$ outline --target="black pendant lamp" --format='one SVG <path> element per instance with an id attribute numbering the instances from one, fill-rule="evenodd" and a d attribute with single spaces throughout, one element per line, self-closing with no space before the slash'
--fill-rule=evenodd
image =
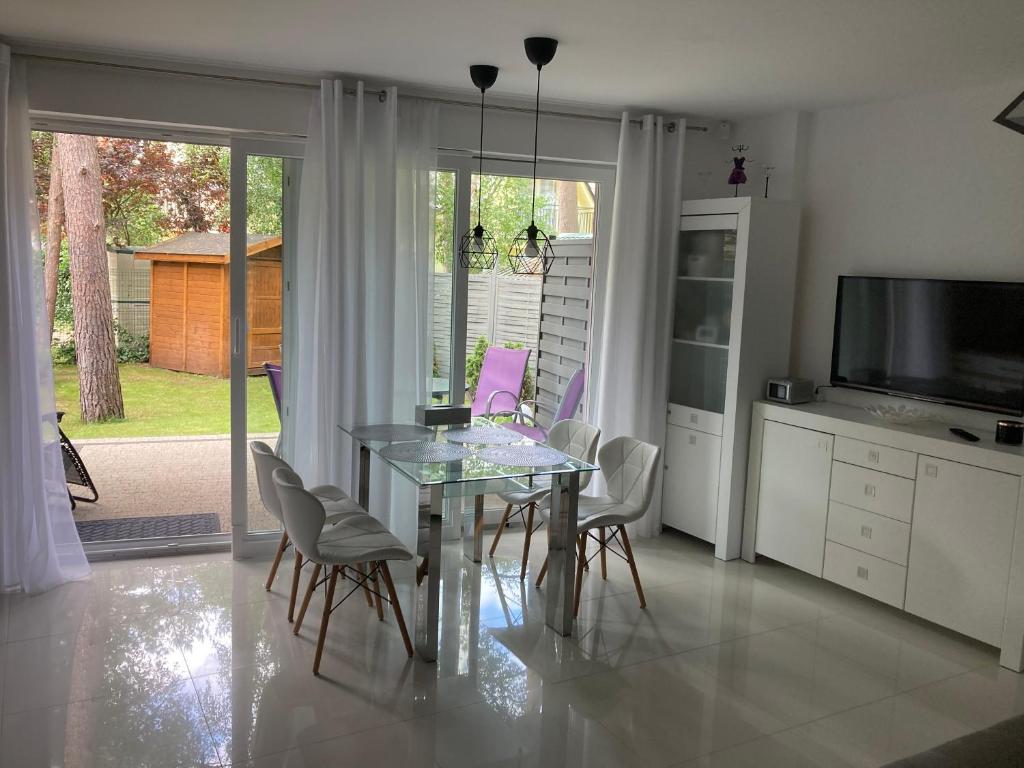
<path id="1" fill-rule="evenodd" d="M 528 227 L 519 232 L 512 244 L 508 256 L 510 266 L 515 274 L 547 274 L 554 261 L 554 253 L 549 237 L 535 225 L 536 173 L 538 149 L 539 105 L 540 84 L 542 67 L 551 62 L 556 52 L 558 41 L 550 38 L 542 37 L 532 37 L 524 39 L 524 45 L 527 57 L 537 68 L 537 84 L 535 108 L 535 133 L 533 167 L 533 188 L 531 206 L 531 221 Z"/>
<path id="2" fill-rule="evenodd" d="M 480 115 L 480 137 L 477 198 L 478 206 L 476 226 L 467 231 L 461 238 L 459 252 L 460 263 L 463 268 L 485 271 L 493 269 L 498 256 L 496 241 L 481 224 L 482 176 L 484 121 L 484 106 L 485 92 L 495 83 L 498 73 L 498 68 L 490 65 L 471 65 L 470 70 L 471 78 L 475 86 L 481 90 Z"/>

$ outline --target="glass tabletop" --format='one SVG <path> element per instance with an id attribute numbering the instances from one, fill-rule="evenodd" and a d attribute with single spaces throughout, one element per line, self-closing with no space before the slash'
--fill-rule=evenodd
<path id="1" fill-rule="evenodd" d="M 598 466 L 569 456 L 519 434 L 483 417 L 475 417 L 470 425 L 427 427 L 411 424 L 339 424 L 338 428 L 365 447 L 399 473 L 420 486 L 444 485 L 446 496 L 473 495 L 528 488 L 532 478 L 575 472 L 593 472 Z"/>

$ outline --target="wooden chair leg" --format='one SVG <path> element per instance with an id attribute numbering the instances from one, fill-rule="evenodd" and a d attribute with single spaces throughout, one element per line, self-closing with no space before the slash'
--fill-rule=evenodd
<path id="1" fill-rule="evenodd" d="M 502 534 L 508 521 L 513 505 L 514 504 L 509 503 L 506 508 L 497 529 L 489 551 L 489 556 L 493 558 L 495 552 Z"/>
<path id="2" fill-rule="evenodd" d="M 575 619 L 578 615 L 578 612 L 581 598 L 583 574 L 586 564 L 586 549 L 587 535 L 584 533 L 579 535 L 578 540 L 578 559 L 576 573 L 573 615 Z"/>
<path id="3" fill-rule="evenodd" d="M 287 532 L 282 532 L 281 540 L 271 567 L 269 575 L 265 585 L 266 591 L 270 591 L 275 578 L 282 558 L 288 544 L 288 537 Z"/>
<path id="4" fill-rule="evenodd" d="M 303 561 L 302 555 L 296 548 L 295 555 L 294 568 L 288 610 L 287 619 L 289 623 L 293 622 L 295 606 Z"/>
<path id="5" fill-rule="evenodd" d="M 293 629 L 293 634 L 298 635 L 300 631 L 306 612 L 312 596 L 316 588 L 318 579 L 322 569 L 322 564 L 316 563 L 302 602 L 299 612 L 294 622 Z"/>
<path id="6" fill-rule="evenodd" d="M 362 584 L 363 591 L 368 607 L 373 607 L 372 593 L 368 586 L 366 576 L 366 571 L 363 563 L 357 563 L 355 569 Z"/>
<path id="7" fill-rule="evenodd" d="M 414 654 L 411 642 L 400 606 L 397 595 L 387 563 L 382 560 L 379 564 L 397 622 L 399 626 L 408 655 L 411 658 Z"/>
<path id="8" fill-rule="evenodd" d="M 627 560 L 630 568 L 642 609 L 646 609 L 646 603 L 631 547 L 625 526 L 619 526 L 619 530 L 621 535 L 623 546 L 627 556 Z"/>
<path id="9" fill-rule="evenodd" d="M 422 560 L 416 571 L 416 584 L 418 588 L 421 584 L 428 570 L 429 564 L 429 557 L 425 556 Z"/>
<path id="10" fill-rule="evenodd" d="M 340 568 L 337 566 L 332 566 L 330 578 L 327 591 L 318 639 L 313 668 L 314 675 L 318 675 L 328 626 L 332 610 L 335 590 Z"/>
<path id="11" fill-rule="evenodd" d="M 543 581 L 547 571 L 548 565 L 548 559 L 546 556 L 543 563 L 536 582 L 536 587 L 539 588 Z"/>
<path id="12" fill-rule="evenodd" d="M 521 565 L 520 581 L 524 581 L 526 576 L 529 552 L 533 529 L 534 516 L 536 504 L 531 502 L 528 506 L 524 544 Z"/>
<path id="13" fill-rule="evenodd" d="M 599 530 L 601 578 L 605 581 L 607 578 L 606 549 L 606 532 L 605 527 L 600 527 Z"/>
<path id="14" fill-rule="evenodd" d="M 379 621 L 383 621 L 384 618 L 380 585 L 378 576 L 379 568 L 377 565 L 371 563 L 370 568 L 371 578 L 373 586 L 374 598 L 375 606 Z"/>

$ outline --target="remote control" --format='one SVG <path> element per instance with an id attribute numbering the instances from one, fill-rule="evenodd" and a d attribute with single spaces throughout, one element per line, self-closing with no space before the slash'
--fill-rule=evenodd
<path id="1" fill-rule="evenodd" d="M 954 427 L 949 429 L 951 433 L 965 440 L 972 442 L 977 442 L 981 439 L 976 435 L 964 429 Z"/>

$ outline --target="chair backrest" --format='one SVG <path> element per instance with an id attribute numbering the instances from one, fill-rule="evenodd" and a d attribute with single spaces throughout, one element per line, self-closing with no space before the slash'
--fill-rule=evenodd
<path id="1" fill-rule="evenodd" d="M 269 513 L 279 521 L 283 523 L 283 518 L 280 501 L 272 477 L 273 472 L 277 469 L 282 468 L 292 471 L 291 467 L 286 461 L 275 455 L 273 450 L 265 443 L 260 441 L 251 441 L 250 448 L 256 471 L 257 484 L 262 503 Z"/>
<path id="2" fill-rule="evenodd" d="M 277 494 L 281 501 L 285 531 L 300 553 L 307 557 L 318 557 L 318 541 L 326 520 L 326 512 L 321 502 L 312 494 L 305 490 L 300 477 L 290 469 L 282 467 L 273 471 L 272 478 Z"/>
<path id="3" fill-rule="evenodd" d="M 270 386 L 279 418 L 279 422 L 283 425 L 282 406 L 283 375 L 281 366 L 271 363 L 264 363 L 263 366 L 266 372 L 269 385 Z"/>
<path id="4" fill-rule="evenodd" d="M 607 442 L 599 451 L 599 461 L 609 496 L 632 509 L 631 521 L 643 516 L 649 506 L 653 493 L 660 452 L 660 447 L 629 437 L 617 437 Z"/>
<path id="5" fill-rule="evenodd" d="M 567 383 L 557 410 L 554 416 L 554 423 L 575 418 L 584 394 L 585 382 L 584 369 L 580 368 L 574 372 Z"/>
<path id="6" fill-rule="evenodd" d="M 531 353 L 531 349 L 511 349 L 493 346 L 487 348 L 481 367 L 479 379 L 471 410 L 473 416 L 483 415 L 487 410 L 488 400 L 492 393 L 503 390 L 514 394 L 498 394 L 491 403 L 491 412 L 516 410 Z"/>
<path id="7" fill-rule="evenodd" d="M 551 447 L 577 459 L 593 464 L 595 459 L 601 430 L 595 426 L 577 420 L 562 420 L 553 425 L 548 434 L 547 444 Z M 588 472 L 583 474 L 580 485 L 581 490 L 590 484 L 593 472 Z"/>

